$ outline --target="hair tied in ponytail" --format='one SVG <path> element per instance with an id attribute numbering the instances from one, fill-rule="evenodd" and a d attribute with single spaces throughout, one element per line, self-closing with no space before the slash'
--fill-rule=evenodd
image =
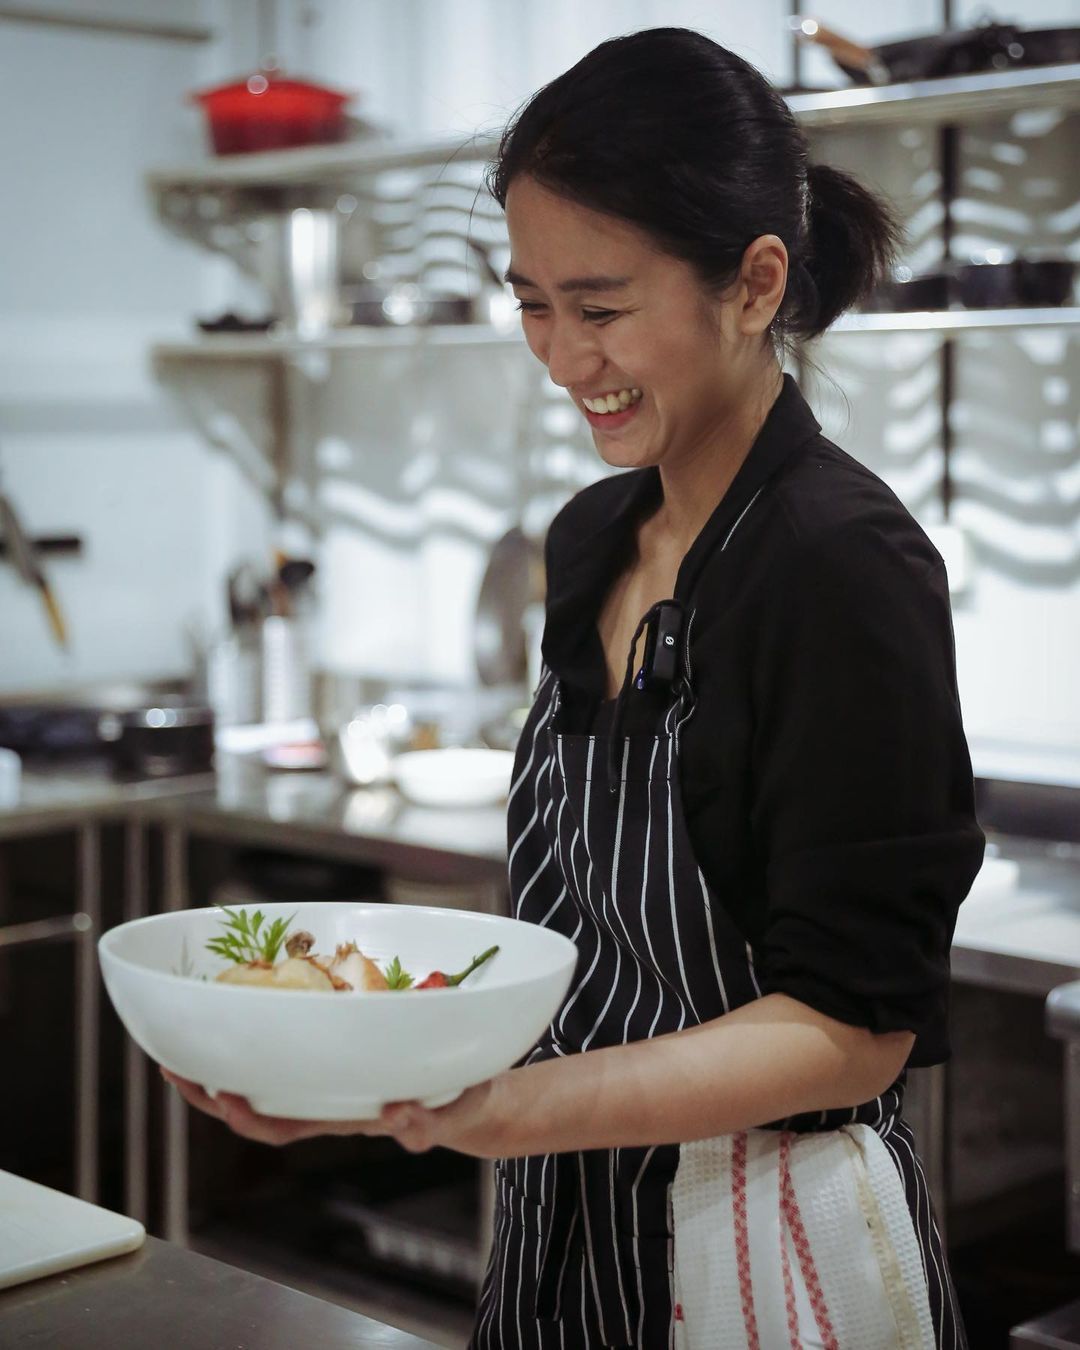
<path id="1" fill-rule="evenodd" d="M 815 287 L 815 304 L 804 309 L 799 305 L 791 316 L 790 328 L 801 337 L 813 337 L 828 328 L 840 314 L 866 298 L 889 269 L 903 240 L 903 229 L 891 205 L 847 173 L 827 164 L 810 164 L 807 170 L 808 208 L 809 221 L 807 267 Z"/>

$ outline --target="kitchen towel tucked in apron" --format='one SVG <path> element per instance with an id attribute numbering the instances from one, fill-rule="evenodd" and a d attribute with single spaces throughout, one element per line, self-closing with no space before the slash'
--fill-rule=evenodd
<path id="1" fill-rule="evenodd" d="M 866 1125 L 851 1125 L 835 1131 L 799 1135 L 786 1131 L 754 1130 L 683 1145 L 672 1193 L 674 1236 L 674 1344 L 677 1350 L 798 1350 L 934 1350 L 936 1341 L 919 1248 L 900 1177 L 879 1136 Z"/>

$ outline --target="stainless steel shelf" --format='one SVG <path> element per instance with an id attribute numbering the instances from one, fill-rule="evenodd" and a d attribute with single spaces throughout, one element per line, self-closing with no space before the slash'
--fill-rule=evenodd
<path id="1" fill-rule="evenodd" d="M 1080 307 L 1048 307 L 1044 308 L 1011 308 L 996 310 L 917 311 L 888 313 L 849 314 L 842 317 L 826 334 L 905 332 L 955 332 L 1080 326 Z"/>
<path id="2" fill-rule="evenodd" d="M 284 189 L 308 185 L 314 187 L 343 186 L 383 171 L 465 162 L 488 161 L 496 152 L 498 141 L 478 138 L 468 141 L 445 139 L 419 143 L 409 143 L 375 140 L 223 156 L 191 165 L 149 171 L 147 182 L 152 191 L 207 189 Z"/>
<path id="3" fill-rule="evenodd" d="M 440 326 L 391 328 L 357 327 L 336 330 L 319 339 L 301 339 L 290 335 L 248 334 L 209 336 L 187 342 L 160 343 L 151 350 L 155 360 L 171 362 L 263 360 L 269 358 L 285 358 L 310 352 L 410 346 L 469 347 L 525 345 L 519 331 L 503 332 L 484 325 L 444 325 Z M 1038 309 L 1019 309 L 857 314 L 842 317 L 827 334 L 924 332 L 954 332 L 1062 327 L 1080 327 L 1080 307 Z"/>
<path id="4" fill-rule="evenodd" d="M 799 121 L 809 127 L 961 122 L 990 118 L 1029 108 L 1080 108 L 1080 62 L 1055 66 L 939 79 L 879 87 L 856 88 L 789 95 L 788 102 Z M 152 191 L 234 189 L 284 189 L 304 186 L 341 187 L 378 172 L 459 162 L 487 161 L 495 154 L 497 140 L 479 137 L 469 141 L 446 139 L 404 144 L 376 140 L 220 157 L 195 164 L 150 171 L 147 180 Z"/>
<path id="5" fill-rule="evenodd" d="M 928 123 L 958 123 L 990 119 L 1027 109 L 1039 108 L 1080 109 L 1080 62 L 1053 66 L 943 78 L 887 86 L 854 88 L 789 96 L 788 102 L 799 121 L 809 127 L 824 128 L 841 126 Z"/>
<path id="6" fill-rule="evenodd" d="M 394 347 L 483 347 L 525 344 L 519 331 L 503 332 L 489 326 L 461 324 L 390 328 L 358 326 L 331 331 L 325 337 L 304 339 L 288 334 L 246 334 L 210 335 L 187 342 L 158 343 L 151 349 L 155 361 L 229 361 L 286 358 L 312 352 L 329 352 Z"/>

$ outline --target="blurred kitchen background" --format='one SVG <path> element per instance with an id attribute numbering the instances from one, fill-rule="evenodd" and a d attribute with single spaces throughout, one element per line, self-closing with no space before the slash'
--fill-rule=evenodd
<path id="1" fill-rule="evenodd" d="M 787 92 L 820 157 L 853 169 L 894 197 L 909 226 L 905 266 L 864 312 L 846 319 L 794 366 L 829 435 L 888 481 L 940 546 L 950 573 L 961 693 L 990 852 L 956 934 L 954 1062 L 913 1076 L 912 1109 L 950 1245 L 973 1346 L 1079 1345 L 1080 1166 L 1080 996 L 1080 829 L 1080 0 L 1028 0 L 1010 10 L 962 0 L 902 0 L 890 7 L 822 0 L 799 30 L 789 0 L 592 0 L 29 0 L 0 6 L 0 743 L 0 950 L 0 1041 L 16 1107 L 1 1114 L 0 1167 L 137 1215 L 153 1232 L 455 1346 L 462 1343 L 486 1249 L 486 1170 L 443 1154 L 414 1159 L 379 1143 L 326 1140 L 278 1153 L 237 1142 L 166 1098 L 100 998 L 93 942 L 101 927 L 160 908 L 243 898 L 366 898 L 499 909 L 506 904 L 499 776 L 463 781 L 395 785 L 394 754 L 427 747 L 511 749 L 537 666 L 544 530 L 561 503 L 602 471 L 586 427 L 525 348 L 501 275 L 508 258 L 501 214 L 482 189 L 485 158 L 512 109 L 607 36 L 665 23 L 695 27 L 747 57 Z M 833 48 L 830 29 L 870 49 Z"/>

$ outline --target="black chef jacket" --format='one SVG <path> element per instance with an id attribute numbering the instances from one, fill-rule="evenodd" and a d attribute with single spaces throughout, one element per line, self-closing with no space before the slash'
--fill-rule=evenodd
<path id="1" fill-rule="evenodd" d="M 840 1021 L 881 1032 L 904 1029 L 917 1033 L 910 1065 L 934 1064 L 948 1057 L 947 1009 L 950 948 L 957 910 L 982 862 L 984 839 L 975 817 L 971 766 L 961 721 L 948 590 L 942 559 L 889 486 L 825 438 L 793 379 L 786 375 L 783 388 L 733 483 L 681 563 L 675 593 L 688 613 L 690 678 L 697 705 L 680 738 L 681 787 L 691 841 L 702 873 L 752 947 L 762 993 L 781 991 Z M 551 523 L 546 548 L 548 595 L 543 650 L 545 662 L 563 682 L 566 730 L 587 731 L 610 719 L 604 654 L 595 622 L 605 595 L 634 555 L 636 527 L 661 501 L 659 470 L 646 468 L 605 478 L 577 494 Z M 670 693 L 634 690 L 628 698 L 623 729 L 629 734 L 653 734 Z"/>

